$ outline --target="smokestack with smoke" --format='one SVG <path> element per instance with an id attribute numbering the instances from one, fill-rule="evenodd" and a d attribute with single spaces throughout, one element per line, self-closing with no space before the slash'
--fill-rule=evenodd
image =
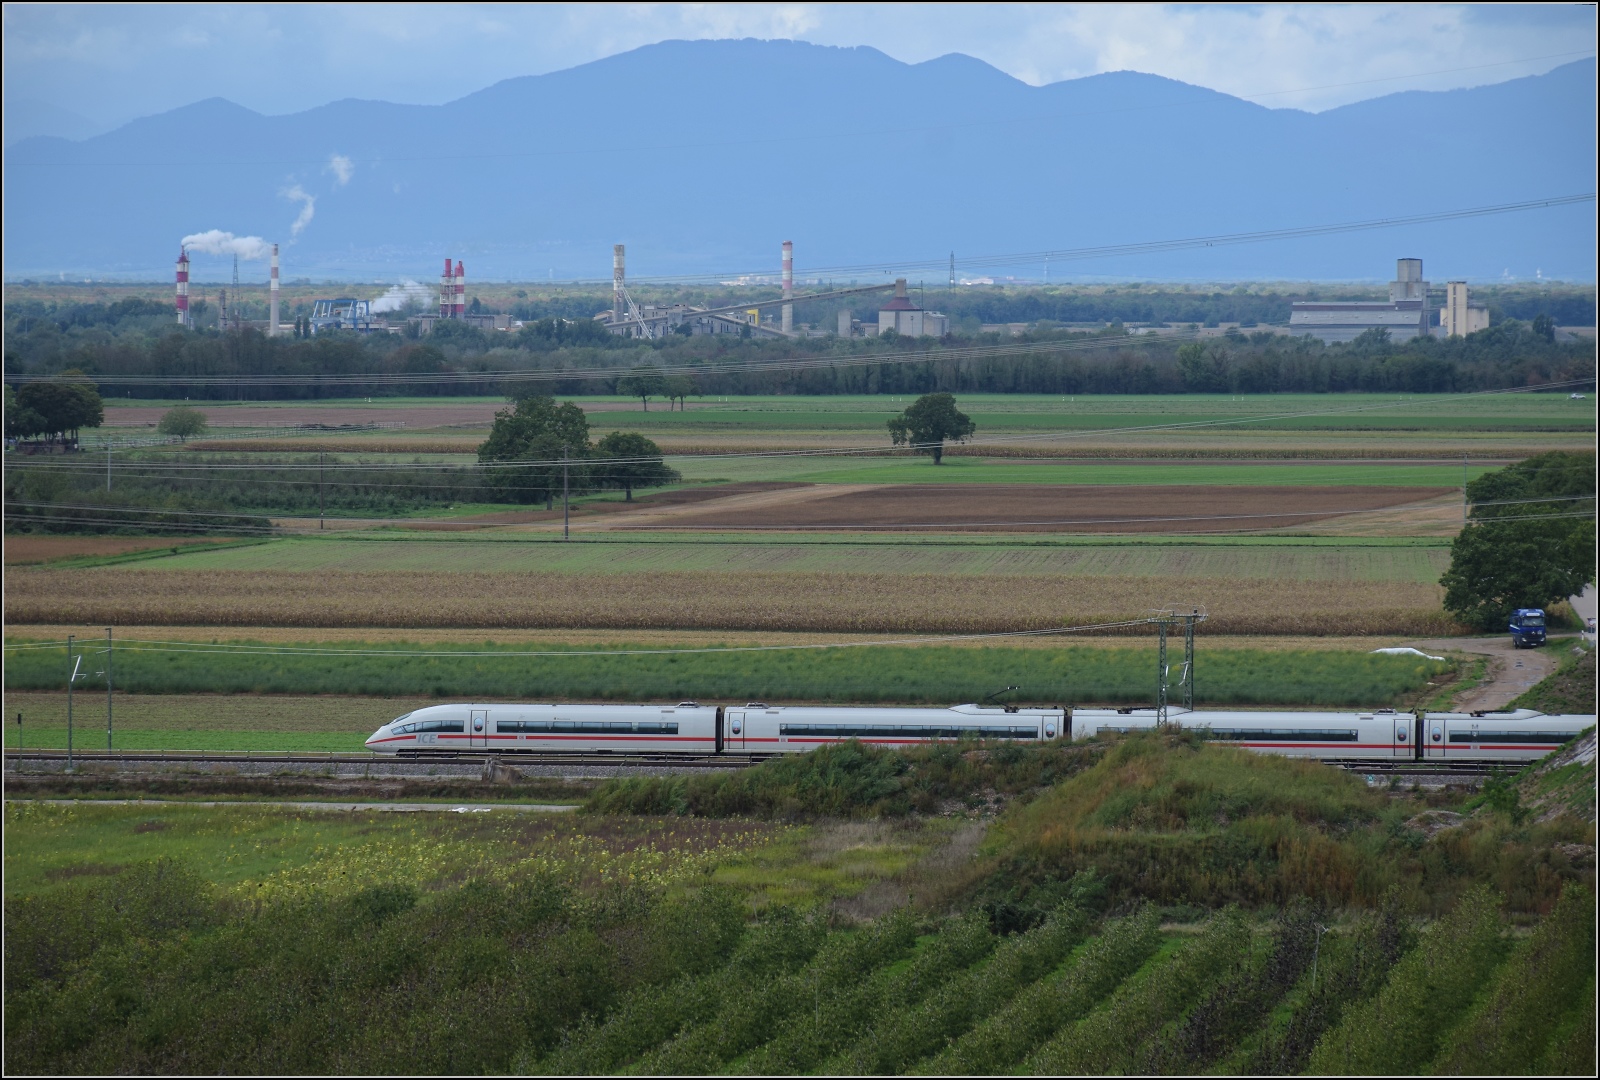
<path id="1" fill-rule="evenodd" d="M 464 282 L 464 268 L 462 262 L 457 261 L 455 266 L 453 291 L 454 295 L 453 317 L 459 319 L 465 317 Z"/>
<path id="2" fill-rule="evenodd" d="M 454 285 L 451 258 L 445 257 L 443 273 L 440 280 L 439 315 L 440 319 L 447 319 L 451 317 L 454 304 Z"/>
<path id="3" fill-rule="evenodd" d="M 786 302 L 793 299 L 793 241 L 784 241 L 782 245 L 782 297 Z M 784 334 L 793 333 L 793 304 L 787 302 L 783 305 L 781 327 Z"/>
<path id="4" fill-rule="evenodd" d="M 373 314 L 383 313 L 400 312 L 413 303 L 420 307 L 427 304 L 431 298 L 429 288 L 409 279 L 402 284 L 390 287 L 382 296 L 372 302 L 370 310 Z"/>
<path id="5" fill-rule="evenodd" d="M 189 262 L 187 251 L 181 246 L 176 265 L 176 312 L 178 325 L 186 327 L 190 325 L 188 306 Z"/>

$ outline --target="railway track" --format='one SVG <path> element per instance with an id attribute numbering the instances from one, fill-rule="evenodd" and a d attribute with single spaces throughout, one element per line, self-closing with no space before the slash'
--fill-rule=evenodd
<path id="1" fill-rule="evenodd" d="M 762 755 L 736 754 L 707 755 L 619 752 L 542 752 L 510 754 L 437 754 L 315 753 L 276 751 L 207 752 L 197 751 L 94 751 L 74 751 L 70 758 L 76 763 L 162 763 L 176 766 L 244 764 L 298 766 L 334 765 L 359 766 L 412 766 L 434 764 L 482 766 L 493 760 L 509 765 L 641 767 L 668 766 L 683 768 L 741 768 L 768 760 Z M 1523 763 L 1420 763 L 1412 761 L 1329 761 L 1332 766 L 1364 775 L 1403 778 L 1465 778 L 1512 773 L 1523 767 Z M 5 750 L 5 762 L 65 762 L 69 758 L 66 750 Z"/>
<path id="2" fill-rule="evenodd" d="M 1502 775 L 1514 773 L 1525 767 L 1529 762 L 1479 763 L 1446 763 L 1434 764 L 1410 762 L 1327 762 L 1346 771 L 1372 776 L 1448 778 L 1454 776 L 1466 778 L 1490 775 Z"/>
<path id="3" fill-rule="evenodd" d="M 484 765 L 492 760 L 509 765 L 634 766 L 670 765 L 688 768 L 723 768 L 748 766 L 766 760 L 764 756 L 733 754 L 710 755 L 597 752 L 572 753 L 460 754 L 311 753 L 275 751 L 243 752 L 158 751 L 74 751 L 69 758 L 75 763 L 124 763 L 147 762 L 206 765 L 227 764 L 339 765 L 415 765 L 424 764 Z M 63 750 L 5 750 L 5 762 L 66 762 L 70 756 Z"/>

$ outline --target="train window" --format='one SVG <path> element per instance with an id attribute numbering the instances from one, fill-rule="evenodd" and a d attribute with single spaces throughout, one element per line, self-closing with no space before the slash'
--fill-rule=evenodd
<path id="1" fill-rule="evenodd" d="M 628 722 L 570 721 L 497 721 L 497 730 L 502 733 L 519 732 L 527 734 L 625 733 L 633 732 L 657 734 L 677 734 L 680 726 L 675 722 L 648 722 L 632 723 Z"/>
<path id="2" fill-rule="evenodd" d="M 1450 735 L 1450 743 L 1481 743 L 1486 742 L 1516 744 L 1564 744 L 1576 737 L 1576 732 L 1536 731 L 1521 730 L 1517 731 L 1465 731 L 1451 730 Z"/>
<path id="3" fill-rule="evenodd" d="M 971 727 L 843 724 L 807 724 L 785 723 L 779 725 L 780 736 L 812 736 L 842 738 L 862 737 L 871 738 L 958 738 L 967 735 L 983 738 L 1038 738 L 1038 726 L 993 726 Z"/>
<path id="4" fill-rule="evenodd" d="M 434 720 L 419 723 L 416 730 L 424 732 L 447 732 L 462 733 L 465 729 L 464 721 Z"/>
<path id="5" fill-rule="evenodd" d="M 416 731 L 420 725 L 416 723 L 411 723 L 394 729 L 396 733 L 412 733 Z"/>
<path id="6" fill-rule="evenodd" d="M 1218 741 L 1328 742 L 1358 742 L 1358 732 L 1354 729 L 1262 729 L 1210 728 L 1208 738 Z"/>

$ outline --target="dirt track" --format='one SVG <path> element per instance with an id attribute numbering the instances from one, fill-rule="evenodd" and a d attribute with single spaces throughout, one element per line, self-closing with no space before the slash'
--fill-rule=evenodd
<path id="1" fill-rule="evenodd" d="M 1476 686 L 1455 698 L 1451 708 L 1460 711 L 1501 709 L 1554 672 L 1562 656 L 1563 643 L 1555 639 L 1541 649 L 1515 649 L 1508 635 L 1490 637 L 1437 639 L 1411 643 L 1413 647 L 1429 653 L 1451 650 L 1487 656 L 1488 664 L 1483 680 Z"/>
<path id="2" fill-rule="evenodd" d="M 816 485 L 759 500 L 744 498 L 711 501 L 664 516 L 644 510 L 607 519 L 606 528 L 915 530 L 922 529 L 987 532 L 1203 533 L 1284 528 L 1363 511 L 1381 510 L 1434 498 L 1444 493 L 1438 488 L 1350 486 L 1136 486 L 989 484 L 928 484 L 920 485 Z"/>

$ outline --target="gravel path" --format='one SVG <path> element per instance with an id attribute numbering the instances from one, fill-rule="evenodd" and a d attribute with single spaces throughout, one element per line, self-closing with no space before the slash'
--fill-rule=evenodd
<path id="1" fill-rule="evenodd" d="M 1545 647 L 1522 650 L 1513 648 L 1508 634 L 1489 637 L 1437 639 L 1409 643 L 1424 652 L 1437 653 L 1452 650 L 1487 656 L 1489 665 L 1484 678 L 1477 686 L 1456 698 L 1453 708 L 1459 711 L 1490 710 L 1505 708 L 1510 702 L 1554 672 L 1559 662 L 1563 645 L 1561 639 L 1552 639 Z"/>

